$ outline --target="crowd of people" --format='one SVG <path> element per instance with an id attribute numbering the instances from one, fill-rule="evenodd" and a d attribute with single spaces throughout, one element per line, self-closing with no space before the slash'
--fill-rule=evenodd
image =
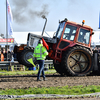
<path id="1" fill-rule="evenodd" d="M 100 47 L 96 47 L 92 49 L 92 52 L 97 51 L 95 52 L 100 53 Z"/>
<path id="2" fill-rule="evenodd" d="M 0 61 L 11 61 L 13 56 L 14 56 L 14 52 L 9 50 L 8 48 L 7 52 L 5 49 L 1 49 L 0 52 Z"/>

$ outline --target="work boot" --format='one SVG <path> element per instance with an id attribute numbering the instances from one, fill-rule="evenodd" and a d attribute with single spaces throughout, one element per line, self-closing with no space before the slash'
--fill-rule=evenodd
<path id="1" fill-rule="evenodd" d="M 43 81 L 41 79 L 37 79 L 37 81 Z"/>
<path id="2" fill-rule="evenodd" d="M 43 80 L 46 81 L 48 80 L 44 77 Z"/>

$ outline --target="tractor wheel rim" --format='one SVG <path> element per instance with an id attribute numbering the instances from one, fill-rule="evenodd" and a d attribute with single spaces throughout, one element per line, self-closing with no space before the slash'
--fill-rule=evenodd
<path id="1" fill-rule="evenodd" d="M 89 62 L 88 58 L 84 53 L 80 52 L 74 52 L 72 53 L 71 53 L 68 59 L 68 65 L 71 70 L 76 73 L 82 73 L 88 68 L 88 64 Z"/>

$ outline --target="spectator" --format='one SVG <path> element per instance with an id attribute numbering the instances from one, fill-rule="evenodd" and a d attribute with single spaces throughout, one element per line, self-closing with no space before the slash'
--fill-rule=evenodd
<path id="1" fill-rule="evenodd" d="M 1 60 L 1 49 L 0 51 L 0 62 Z"/>
<path id="2" fill-rule="evenodd" d="M 7 61 L 7 51 L 5 51 L 4 56 L 4 61 Z"/>
<path id="3" fill-rule="evenodd" d="M 1 61 L 4 61 L 4 55 L 2 50 L 1 55 Z"/>
<path id="4" fill-rule="evenodd" d="M 100 53 L 100 48 L 98 48 L 98 53 Z"/>
<path id="5" fill-rule="evenodd" d="M 9 49 L 8 51 L 8 61 L 11 61 L 12 56 L 11 58 L 11 53 Z"/>
<path id="6" fill-rule="evenodd" d="M 11 62 L 14 62 L 14 53 L 12 49 L 11 54 Z"/>

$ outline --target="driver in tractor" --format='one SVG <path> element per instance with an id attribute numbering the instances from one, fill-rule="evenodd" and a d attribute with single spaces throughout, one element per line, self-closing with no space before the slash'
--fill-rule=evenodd
<path id="1" fill-rule="evenodd" d="M 79 34 L 79 36 L 78 41 L 82 43 L 86 43 L 84 44 L 88 43 L 86 41 L 86 33 L 85 33 L 81 31 Z"/>

